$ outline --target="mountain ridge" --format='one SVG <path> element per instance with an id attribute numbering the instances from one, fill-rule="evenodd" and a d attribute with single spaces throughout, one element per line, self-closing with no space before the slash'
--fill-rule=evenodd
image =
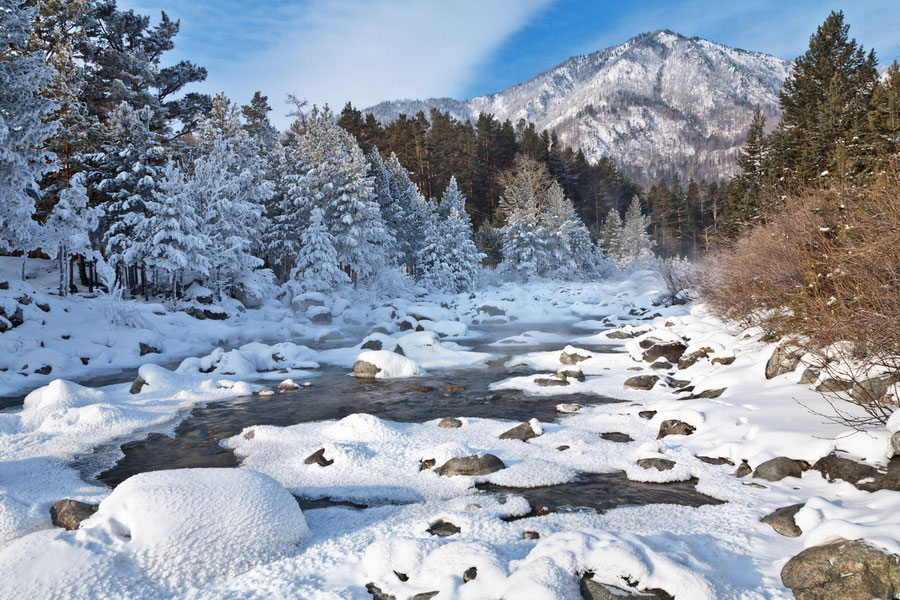
<path id="1" fill-rule="evenodd" d="M 778 93 L 790 71 L 790 62 L 767 54 L 734 48 L 697 37 L 687 37 L 664 29 L 640 34 L 618 45 L 569 58 L 521 82 L 494 93 L 463 100 L 448 98 L 387 100 L 364 110 L 387 124 L 402 114 L 427 113 L 434 107 L 463 121 L 474 121 L 482 111 L 501 119 L 533 121 L 539 129 L 555 130 L 563 144 L 582 149 L 590 160 L 611 155 L 628 175 L 645 184 L 660 177 L 674 175 L 712 179 L 726 178 L 735 172 L 734 156 L 743 143 L 753 110 L 759 105 L 771 124 L 779 118 Z"/>

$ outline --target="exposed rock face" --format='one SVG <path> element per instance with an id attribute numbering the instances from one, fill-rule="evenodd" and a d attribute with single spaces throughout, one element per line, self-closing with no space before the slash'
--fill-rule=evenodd
<path id="1" fill-rule="evenodd" d="M 148 354 L 156 353 L 158 354 L 162 352 L 158 349 L 142 342 L 139 344 L 140 356 L 144 356 Z"/>
<path id="2" fill-rule="evenodd" d="M 643 390 L 650 390 L 660 379 L 660 377 L 656 375 L 638 375 L 626 379 L 624 383 L 624 387 L 632 389 Z"/>
<path id="3" fill-rule="evenodd" d="M 769 481 L 779 481 L 787 477 L 796 477 L 798 478 L 802 476 L 802 469 L 800 464 L 792 459 L 785 457 L 777 457 L 759 464 L 754 473 L 754 477 L 760 478 Z"/>
<path id="4" fill-rule="evenodd" d="M 130 394 L 136 394 L 140 393 L 142 389 L 147 383 L 141 376 L 137 376 L 134 380 L 129 390 Z"/>
<path id="5" fill-rule="evenodd" d="M 459 428 L 462 426 L 462 422 L 458 419 L 450 417 L 444 417 L 438 424 L 439 427 L 446 428 Z"/>
<path id="6" fill-rule="evenodd" d="M 675 462 L 667 459 L 659 458 L 644 458 L 637 461 L 638 465 L 645 469 L 654 469 L 661 471 L 671 470 L 675 466 Z"/>
<path id="7" fill-rule="evenodd" d="M 381 370 L 380 368 L 373 364 L 361 360 L 355 362 L 352 368 L 353 375 L 358 378 L 363 378 L 374 379 Z"/>
<path id="8" fill-rule="evenodd" d="M 678 342 L 658 342 L 648 347 L 643 353 L 642 358 L 644 362 L 652 363 L 660 358 L 664 358 L 672 363 L 678 363 L 685 351 L 687 347 L 684 343 Z"/>
<path id="9" fill-rule="evenodd" d="M 489 474 L 507 468 L 501 459 L 494 455 L 490 454 L 481 454 L 462 457 L 456 457 L 449 460 L 437 469 L 438 474 L 450 477 L 459 475 L 464 476 L 477 476 Z"/>
<path id="10" fill-rule="evenodd" d="M 560 363 L 564 365 L 574 365 L 580 362 L 592 357 L 589 355 L 582 355 L 575 352 L 570 353 L 564 352 L 560 354 Z"/>
<path id="11" fill-rule="evenodd" d="M 831 454 L 818 460 L 811 468 L 822 473 L 823 476 L 830 480 L 838 479 L 849 482 L 859 489 L 872 492 L 883 489 L 900 491 L 900 460 L 894 459 L 890 462 L 886 471 L 881 471 L 873 466 L 860 463 L 846 457 Z"/>
<path id="12" fill-rule="evenodd" d="M 791 590 L 797 600 L 870 600 L 874 598 L 885 599 L 893 598 L 900 590 L 900 557 L 889 554 L 858 541 L 844 541 L 808 548 L 789 560 L 781 570 L 782 583 Z"/>
<path id="13" fill-rule="evenodd" d="M 795 370 L 799 364 L 803 353 L 799 350 L 783 344 L 776 346 L 766 365 L 765 372 L 766 379 L 771 379 L 778 376 Z"/>
<path id="14" fill-rule="evenodd" d="M 526 422 L 518 425 L 500 434 L 499 439 L 514 439 L 524 441 L 537 437 L 539 437 L 539 433 L 535 432 L 530 423 Z"/>
<path id="15" fill-rule="evenodd" d="M 64 528 L 68 530 L 77 530 L 81 522 L 91 516 L 98 510 L 98 506 L 68 499 L 58 501 L 53 504 L 50 510 L 51 520 L 55 526 Z"/>
<path id="16" fill-rule="evenodd" d="M 794 518 L 795 514 L 805 505 L 801 503 L 780 508 L 761 519 L 761 522 L 769 524 L 778 533 L 787 537 L 797 537 L 802 535 L 802 531 L 796 524 Z"/>
<path id="17" fill-rule="evenodd" d="M 695 428 L 689 424 L 679 420 L 666 420 L 661 423 L 657 439 L 661 439 L 664 437 L 671 435 L 691 435 L 695 430 Z"/>

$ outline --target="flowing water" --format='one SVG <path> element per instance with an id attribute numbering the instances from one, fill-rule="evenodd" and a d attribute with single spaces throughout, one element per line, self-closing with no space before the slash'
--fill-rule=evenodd
<path id="1" fill-rule="evenodd" d="M 488 389 L 490 384 L 510 376 L 530 372 L 522 367 L 503 367 L 509 357 L 518 353 L 560 349 L 565 343 L 505 347 L 491 346 L 494 341 L 530 330 L 538 330 L 572 338 L 583 334 L 567 324 L 517 324 L 481 327 L 474 332 L 478 337 L 466 345 L 498 356 L 486 366 L 451 370 L 432 370 L 426 378 L 378 381 L 355 379 L 342 367 L 323 367 L 308 387 L 267 397 L 253 396 L 241 397 L 196 408 L 175 428 L 172 436 L 155 433 L 121 445 L 122 458 L 95 478 L 112 487 L 137 473 L 166 469 L 200 467 L 237 467 L 239 462 L 231 451 L 220 446 L 219 442 L 252 425 L 284 426 L 325 419 L 339 419 L 353 413 L 364 412 L 386 419 L 404 422 L 422 422 L 446 416 L 492 418 L 520 421 L 536 418 L 546 423 L 559 416 L 554 407 L 561 402 L 587 404 L 615 402 L 620 400 L 595 396 L 567 395 L 552 397 L 528 397 L 516 391 L 493 392 Z M 477 486 L 485 492 L 524 495 L 533 506 L 553 510 L 589 509 L 603 511 L 616 506 L 667 503 L 695 506 L 719 502 L 696 491 L 693 482 L 652 484 L 629 481 L 623 472 L 602 474 L 583 473 L 574 481 L 562 485 L 528 489 L 508 488 L 486 484 Z M 96 453 L 75 461 L 87 479 L 97 472 Z M 299 500 L 306 509 L 347 503 L 326 499 L 313 501 Z M 592 346 L 593 352 L 613 352 L 613 347 Z M 327 345 L 349 345 L 346 341 Z"/>

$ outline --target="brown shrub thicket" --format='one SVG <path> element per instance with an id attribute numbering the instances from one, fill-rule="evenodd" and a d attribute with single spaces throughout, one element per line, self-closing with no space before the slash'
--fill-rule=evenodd
<path id="1" fill-rule="evenodd" d="M 777 212 L 767 215 L 766 224 L 753 228 L 730 247 L 706 259 L 700 293 L 719 314 L 751 326 L 760 326 L 772 338 L 795 334 L 804 350 L 819 355 L 825 374 L 857 383 L 854 393 L 838 393 L 841 398 L 862 406 L 869 415 L 855 425 L 883 422 L 895 407 L 882 404 L 880 387 L 874 393 L 862 383 L 872 367 L 882 367 L 900 374 L 900 160 L 895 160 L 871 186 L 863 189 L 839 185 L 786 198 Z M 840 351 L 835 353 L 833 344 L 840 342 Z"/>

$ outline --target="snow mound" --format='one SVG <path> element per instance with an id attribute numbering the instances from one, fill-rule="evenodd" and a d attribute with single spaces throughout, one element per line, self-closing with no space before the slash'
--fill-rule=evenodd
<path id="1" fill-rule="evenodd" d="M 425 374 L 416 362 L 393 352 L 379 350 L 377 351 L 366 351 L 359 354 L 356 359 L 357 362 L 363 362 L 371 364 L 380 369 L 373 377 L 380 379 L 415 377 L 424 375 Z"/>

